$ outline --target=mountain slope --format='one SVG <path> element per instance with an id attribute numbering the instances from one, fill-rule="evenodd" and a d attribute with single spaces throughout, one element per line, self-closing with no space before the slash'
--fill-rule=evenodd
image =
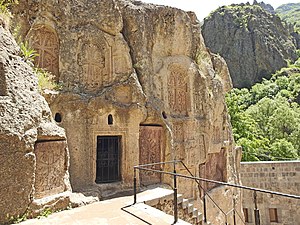
<path id="1" fill-rule="evenodd" d="M 202 33 L 206 44 L 212 52 L 220 54 L 227 62 L 233 83 L 234 87 L 249 87 L 265 78 L 270 78 L 271 74 L 283 67 L 287 66 L 287 60 L 295 61 L 296 57 L 296 48 L 292 37 L 282 23 L 281 19 L 277 15 L 273 15 L 267 12 L 257 5 L 241 4 L 221 7 L 212 13 L 209 17 L 205 18 L 202 28 Z"/>

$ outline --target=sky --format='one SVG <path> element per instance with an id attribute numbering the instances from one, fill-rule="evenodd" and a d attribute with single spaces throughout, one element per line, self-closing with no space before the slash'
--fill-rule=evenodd
<path id="1" fill-rule="evenodd" d="M 244 3 L 248 2 L 253 3 L 253 0 L 221 0 L 140 0 L 144 2 L 157 4 L 162 5 L 166 5 L 182 9 L 188 11 L 195 11 L 199 20 L 203 20 L 204 17 L 208 16 L 210 12 L 216 9 L 220 6 L 227 5 L 229 5 L 233 3 Z M 290 3 L 300 3 L 300 0 L 264 0 L 264 2 L 272 5 L 275 9 L 279 6 L 283 4 Z M 263 0 L 258 0 L 256 1 L 260 2 Z"/>

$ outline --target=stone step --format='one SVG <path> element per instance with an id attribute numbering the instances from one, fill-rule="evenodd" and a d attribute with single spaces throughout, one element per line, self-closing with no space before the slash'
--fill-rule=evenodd
<path id="1" fill-rule="evenodd" d="M 154 206 L 160 202 L 164 202 L 170 200 L 174 201 L 174 193 L 172 189 L 155 188 L 157 189 L 148 191 L 148 194 L 140 197 L 139 198 L 138 202 L 141 201 L 150 206 Z M 193 200 L 188 199 L 184 198 L 182 194 L 178 194 L 177 197 L 177 202 L 179 206 L 180 207 L 185 210 L 185 212 L 189 214 L 190 218 L 192 218 L 194 222 L 194 223 L 199 224 L 206 225 L 210 225 L 210 223 L 207 223 L 203 224 L 203 214 L 196 208 L 194 206 Z"/>
<path id="2" fill-rule="evenodd" d="M 193 217 L 197 217 L 198 213 L 198 209 L 197 208 L 193 208 L 192 215 Z"/>
<path id="3" fill-rule="evenodd" d="M 150 221 L 155 219 L 158 220 L 154 223 L 152 224 L 160 224 L 164 223 L 173 224 L 174 220 L 174 217 L 171 215 L 165 213 L 157 209 L 143 203 L 139 203 L 135 205 L 134 205 L 127 209 L 129 212 L 139 216 L 141 218 L 145 219 L 146 221 Z M 179 219 L 176 225 L 191 225 L 191 224 L 180 219 Z"/>
<path id="4" fill-rule="evenodd" d="M 183 195 L 182 194 L 178 194 L 177 197 L 177 202 L 178 204 L 182 203 L 183 199 Z"/>
<path id="5" fill-rule="evenodd" d="M 188 207 L 189 201 L 188 199 L 183 198 L 182 202 L 181 202 L 183 210 L 184 209 L 186 209 Z"/>
<path id="6" fill-rule="evenodd" d="M 212 223 L 208 221 L 205 223 L 203 220 L 201 224 L 202 225 L 212 225 Z"/>
<path id="7" fill-rule="evenodd" d="M 203 221 L 203 214 L 200 212 L 198 212 L 196 216 L 196 221 L 199 223 Z"/>
<path id="8" fill-rule="evenodd" d="M 169 189 L 161 188 L 155 188 L 155 189 L 144 191 L 146 192 L 139 194 L 142 196 L 137 199 L 138 202 L 143 202 L 148 205 L 153 206 L 157 204 L 158 204 L 159 201 L 166 200 L 166 201 L 172 199 L 173 199 L 173 190 Z"/>
<path id="9" fill-rule="evenodd" d="M 194 204 L 192 203 L 188 203 L 187 210 L 189 214 L 193 213 L 194 208 Z"/>

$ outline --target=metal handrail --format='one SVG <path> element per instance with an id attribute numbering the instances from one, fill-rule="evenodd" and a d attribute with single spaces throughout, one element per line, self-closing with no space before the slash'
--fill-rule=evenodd
<path id="1" fill-rule="evenodd" d="M 260 225 L 259 218 L 259 212 L 257 208 L 257 202 L 256 198 L 257 192 L 265 193 L 270 194 L 276 195 L 284 197 L 292 198 L 300 200 L 300 196 L 296 195 L 288 194 L 280 192 L 276 192 L 268 190 L 239 185 L 218 181 L 202 178 L 194 176 L 184 163 L 182 160 L 173 160 L 173 161 L 153 163 L 135 166 L 134 167 L 134 205 L 137 201 L 136 196 L 137 192 L 136 177 L 136 169 L 147 171 L 157 172 L 158 173 L 170 175 L 174 177 L 174 225 L 178 220 L 177 197 L 177 176 L 182 178 L 195 180 L 198 185 L 204 192 L 203 205 L 204 203 L 204 221 L 207 222 L 206 213 L 206 203 L 205 196 L 207 195 L 218 209 L 225 215 L 225 220 L 226 220 L 225 224 L 227 224 L 227 217 L 230 213 L 234 212 L 234 223 L 235 221 L 235 214 L 237 214 L 244 224 L 245 224 L 242 218 L 236 210 L 234 205 L 234 208 L 225 213 L 211 197 L 200 184 L 199 180 L 201 181 L 218 184 L 226 186 L 248 190 L 254 191 L 255 213 L 255 223 Z M 146 168 L 145 167 L 156 165 L 161 165 L 163 164 L 173 164 L 173 172 L 164 171 Z M 182 164 L 191 176 L 176 173 L 176 164 L 180 162 Z"/>
<path id="2" fill-rule="evenodd" d="M 223 214 L 227 224 L 227 215 L 212 198 L 201 185 L 199 181 L 197 180 L 194 181 L 198 184 L 199 193 L 200 191 L 200 187 L 204 192 L 203 200 L 204 210 L 204 222 L 207 222 L 206 203 L 206 196 L 210 197 L 209 198 L 213 203 Z M 154 163 L 140 165 L 137 167 L 145 167 L 157 165 L 169 164 L 173 164 L 174 166 L 174 173 L 176 173 L 176 165 L 177 163 L 181 163 L 184 167 L 187 172 L 192 176 L 195 177 L 194 175 L 188 168 L 182 160 L 175 160 L 171 161 Z M 174 202 L 175 207 L 174 208 L 174 217 L 175 217 L 174 221 L 177 222 L 178 220 L 177 212 L 178 210 L 176 206 L 177 204 L 177 189 L 176 178 L 174 180 L 174 201 L 176 201 L 176 202 Z M 136 181 L 135 183 L 135 190 L 136 188 Z M 135 203 L 136 201 L 136 194 L 135 196 Z M 136 178 L 136 173 L 135 176 Z"/>
<path id="3" fill-rule="evenodd" d="M 204 195 L 203 200 L 206 201 L 205 198 L 205 196 L 208 196 L 209 198 L 220 211 L 222 212 L 226 219 L 227 214 L 226 216 L 226 214 L 219 206 L 206 191 L 200 184 L 201 183 L 197 180 L 195 180 L 198 185 L 199 192 L 200 191 L 199 187 L 204 191 Z M 191 176 L 195 177 L 185 164 L 181 159 L 180 161 L 181 163 L 185 168 Z M 206 209 L 205 207 L 204 218 L 205 222 L 207 222 Z"/>
<path id="4" fill-rule="evenodd" d="M 202 181 L 218 184 L 225 185 L 223 186 L 228 186 L 243 189 L 250 190 L 258 192 L 276 195 L 284 197 L 292 198 L 300 200 L 300 196 L 296 195 L 288 194 L 285 193 L 272 191 L 263 189 L 255 188 L 247 186 L 231 184 L 231 183 L 217 181 L 208 179 L 190 176 L 185 175 L 181 174 L 176 174 L 171 172 L 156 170 L 144 168 L 138 166 L 134 166 L 134 168 L 142 170 L 156 172 L 165 174 L 170 175 L 176 175 L 176 176 L 188 179 L 192 179 Z"/>

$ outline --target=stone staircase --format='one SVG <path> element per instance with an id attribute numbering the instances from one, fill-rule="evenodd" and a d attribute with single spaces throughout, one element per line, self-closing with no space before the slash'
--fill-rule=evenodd
<path id="1" fill-rule="evenodd" d="M 194 206 L 194 202 L 193 200 L 185 199 L 182 194 L 178 194 L 177 196 L 178 210 L 178 215 L 179 219 L 183 220 L 191 224 L 202 225 L 207 225 L 212 223 L 204 223 L 203 218 L 203 214 L 195 207 Z M 160 210 L 170 215 L 173 215 L 174 210 L 173 201 L 173 190 L 162 188 L 155 188 L 156 192 L 156 193 L 160 193 L 153 196 L 149 195 L 148 200 L 146 196 L 144 203 L 150 206 Z"/>

